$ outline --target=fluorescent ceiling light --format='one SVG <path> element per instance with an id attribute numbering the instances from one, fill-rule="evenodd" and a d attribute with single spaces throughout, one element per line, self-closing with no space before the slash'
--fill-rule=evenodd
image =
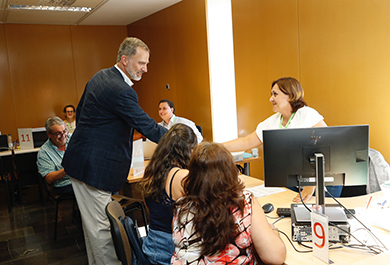
<path id="1" fill-rule="evenodd" d="M 32 10 L 51 11 L 62 11 L 85 12 L 89 12 L 93 9 L 90 7 L 80 7 L 60 6 L 50 6 L 44 5 L 46 6 L 40 5 L 11 5 L 10 4 L 9 9 L 24 10 Z"/>

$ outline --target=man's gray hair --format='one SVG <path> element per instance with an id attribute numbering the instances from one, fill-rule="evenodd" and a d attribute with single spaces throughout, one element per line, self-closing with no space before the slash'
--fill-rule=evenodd
<path id="1" fill-rule="evenodd" d="M 45 121 L 45 126 L 46 132 L 51 133 L 52 133 L 51 128 L 54 125 L 62 125 L 66 126 L 63 120 L 60 118 L 56 116 L 54 116 L 49 118 L 48 118 L 46 122 Z"/>
<path id="2" fill-rule="evenodd" d="M 140 47 L 150 53 L 150 51 L 147 45 L 141 40 L 137 38 L 133 37 L 128 37 L 124 39 L 124 40 L 121 44 L 118 51 L 117 60 L 116 62 L 120 62 L 122 56 L 124 55 L 128 57 L 131 57 L 136 54 L 137 50 L 137 47 Z"/>

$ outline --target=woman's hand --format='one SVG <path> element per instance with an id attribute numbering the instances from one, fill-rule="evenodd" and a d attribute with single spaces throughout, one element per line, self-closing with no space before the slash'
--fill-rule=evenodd
<path id="1" fill-rule="evenodd" d="M 301 192 L 302 198 L 305 203 L 310 200 L 314 192 L 315 188 L 314 186 L 307 186 L 306 188 L 305 186 Z M 293 201 L 298 203 L 301 202 L 301 197 L 300 199 L 299 192 L 296 197 L 294 197 Z"/>

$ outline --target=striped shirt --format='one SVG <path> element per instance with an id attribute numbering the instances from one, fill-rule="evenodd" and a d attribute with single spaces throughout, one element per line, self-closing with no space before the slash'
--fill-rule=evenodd
<path id="1" fill-rule="evenodd" d="M 60 170 L 63 168 L 61 164 L 65 151 L 60 151 L 57 146 L 52 144 L 49 138 L 41 147 L 38 152 L 37 158 L 37 162 L 38 170 L 42 177 L 44 177 L 48 174 L 52 172 Z M 54 187 L 63 187 L 71 184 L 70 177 L 67 175 L 61 179 L 54 182 Z M 65 148 L 66 149 L 68 145 L 70 138 L 72 134 L 68 132 Z"/>

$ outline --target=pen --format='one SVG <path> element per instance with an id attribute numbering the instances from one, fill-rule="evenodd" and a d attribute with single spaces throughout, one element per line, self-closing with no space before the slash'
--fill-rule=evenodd
<path id="1" fill-rule="evenodd" d="M 372 195 L 371 195 L 368 201 L 366 206 L 366 210 L 367 210 L 370 204 L 372 197 Z"/>

